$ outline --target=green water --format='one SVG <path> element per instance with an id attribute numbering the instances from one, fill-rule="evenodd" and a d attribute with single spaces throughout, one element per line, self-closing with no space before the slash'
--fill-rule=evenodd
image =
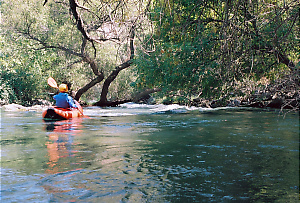
<path id="1" fill-rule="evenodd" d="M 88 108 L 83 111 L 92 119 L 87 118 L 58 122 L 44 122 L 41 117 L 41 112 L 1 112 L 1 202 L 299 202 L 299 116 L 295 113 L 289 113 L 284 117 L 274 110 L 265 111 L 252 109 L 220 109 L 214 110 L 156 105 L 157 106 L 126 104 L 121 107 L 104 109 L 96 108 Z"/>

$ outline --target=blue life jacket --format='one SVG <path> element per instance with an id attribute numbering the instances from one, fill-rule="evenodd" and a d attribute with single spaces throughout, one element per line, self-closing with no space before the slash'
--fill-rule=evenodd
<path id="1" fill-rule="evenodd" d="M 77 108 L 77 106 L 74 102 L 72 98 L 73 97 L 71 97 L 66 93 L 58 93 L 60 94 L 56 95 L 53 97 L 56 101 L 56 106 L 60 108 Z"/>

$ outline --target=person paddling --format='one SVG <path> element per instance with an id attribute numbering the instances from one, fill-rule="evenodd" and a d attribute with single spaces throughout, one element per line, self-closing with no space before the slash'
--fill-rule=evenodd
<path id="1" fill-rule="evenodd" d="M 74 101 L 72 97 L 68 95 L 68 86 L 65 84 L 60 84 L 58 88 L 60 93 L 52 97 L 56 100 L 56 106 L 60 108 L 78 108 Z"/>

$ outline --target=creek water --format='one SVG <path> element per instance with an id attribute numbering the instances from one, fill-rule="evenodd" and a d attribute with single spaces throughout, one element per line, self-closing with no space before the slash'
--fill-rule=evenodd
<path id="1" fill-rule="evenodd" d="M 225 108 L 213 109 L 191 108 L 174 105 L 140 105 L 128 103 L 115 108 L 85 108 L 83 112 L 91 118 L 82 118 L 64 121 L 44 122 L 40 112 L 15 112 L 1 111 L 1 202 L 194 202 L 298 202 L 299 196 L 299 113 L 288 113 L 284 118 L 277 110 L 268 110 Z"/>

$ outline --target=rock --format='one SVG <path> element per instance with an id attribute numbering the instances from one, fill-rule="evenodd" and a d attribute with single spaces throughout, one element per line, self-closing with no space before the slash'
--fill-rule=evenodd
<path id="1" fill-rule="evenodd" d="M 211 108 L 209 104 L 210 104 L 210 101 L 205 99 L 199 98 L 193 99 L 193 102 L 190 104 L 193 106 L 204 108 Z"/>
<path id="2" fill-rule="evenodd" d="M 28 112 L 29 111 L 41 111 L 45 110 L 50 106 L 40 105 L 33 105 L 35 106 L 27 107 Z"/>
<path id="3" fill-rule="evenodd" d="M 237 107 L 241 105 L 241 101 L 236 99 L 232 100 L 230 100 L 230 101 L 227 105 L 227 107 Z"/>
<path id="4" fill-rule="evenodd" d="M 2 106 L 2 109 L 5 111 L 42 111 L 49 107 L 51 105 L 36 105 L 28 107 L 25 107 L 21 105 L 17 104 L 13 104 L 15 103 L 11 104 L 10 104 Z"/>
<path id="5" fill-rule="evenodd" d="M 52 105 L 50 101 L 41 99 L 36 99 L 38 100 L 34 100 L 32 103 L 32 105 L 37 105 L 48 106 Z"/>
<path id="6" fill-rule="evenodd" d="M 213 100 L 210 104 L 210 107 L 214 108 L 221 107 L 227 106 L 226 105 L 226 97 L 224 97 L 222 98 L 217 100 Z"/>
<path id="7" fill-rule="evenodd" d="M 11 104 L 5 105 L 1 108 L 4 109 L 6 111 L 27 111 L 28 109 L 28 108 L 18 104 L 14 104 L 15 103 Z"/>
<path id="8" fill-rule="evenodd" d="M 210 101 L 208 100 L 203 100 L 202 102 L 201 100 L 200 107 L 205 108 L 211 108 L 210 104 L 209 106 Z"/>

